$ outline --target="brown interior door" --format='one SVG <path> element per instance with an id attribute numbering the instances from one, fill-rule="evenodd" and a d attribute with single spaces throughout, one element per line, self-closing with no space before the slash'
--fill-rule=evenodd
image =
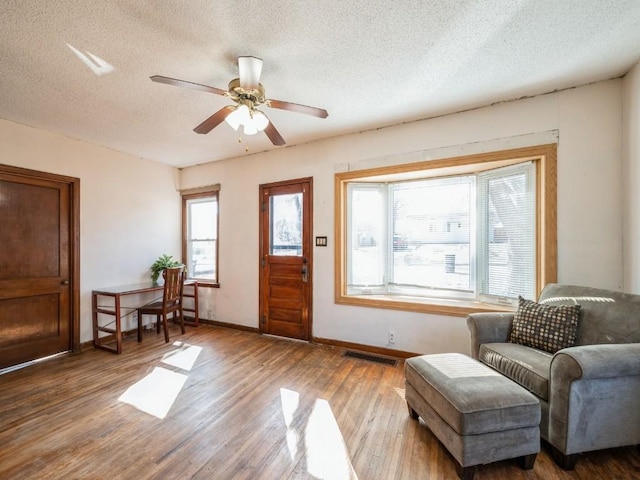
<path id="1" fill-rule="evenodd" d="M 304 340 L 309 340 L 311 335 L 312 256 L 311 242 L 312 208 L 312 178 L 307 178 L 266 185 L 260 187 L 260 320 L 260 331 L 264 333 Z"/>
<path id="2" fill-rule="evenodd" d="M 72 349 L 73 344 L 72 333 L 72 253 L 72 186 L 68 183 L 6 172 L 21 170 L 4 167 L 0 169 L 0 276 L 0 368 L 10 366 Z"/>

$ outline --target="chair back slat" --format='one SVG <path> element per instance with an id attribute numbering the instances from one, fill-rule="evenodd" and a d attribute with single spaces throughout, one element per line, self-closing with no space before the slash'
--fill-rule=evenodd
<path id="1" fill-rule="evenodd" d="M 165 306 L 172 306 L 177 304 L 181 301 L 183 284 L 184 269 L 183 265 L 178 267 L 172 267 L 165 270 L 163 275 L 165 279 L 163 297 L 163 302 Z"/>

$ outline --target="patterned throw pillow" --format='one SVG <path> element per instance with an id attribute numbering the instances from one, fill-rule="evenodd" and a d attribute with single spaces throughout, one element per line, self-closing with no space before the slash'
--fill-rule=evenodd
<path id="1" fill-rule="evenodd" d="M 553 306 L 549 305 L 543 305 L 519 297 L 517 310 L 514 317 L 513 326 L 510 338 L 510 343 L 516 343 L 540 349 L 552 353 L 575 344 L 577 334 L 580 305 Z"/>

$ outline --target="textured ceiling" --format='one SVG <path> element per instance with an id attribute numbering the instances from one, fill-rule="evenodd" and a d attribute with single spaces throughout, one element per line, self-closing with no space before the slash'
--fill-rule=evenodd
<path id="1" fill-rule="evenodd" d="M 223 96 L 151 82 L 148 77 L 158 74 L 226 89 L 229 81 L 238 76 L 237 55 L 253 55 L 265 60 L 261 79 L 268 97 L 327 109 L 329 117 L 324 119 L 268 108 L 264 109 L 289 145 L 420 119 L 621 76 L 640 60 L 640 0 L 404 0 L 299 1 L 107 0 L 2 0 L 0 7 L 0 118 L 54 132 L 178 167 L 233 157 L 275 148 L 263 134 L 241 138 L 225 122 L 206 135 L 197 135 L 191 130 L 230 101 Z"/>

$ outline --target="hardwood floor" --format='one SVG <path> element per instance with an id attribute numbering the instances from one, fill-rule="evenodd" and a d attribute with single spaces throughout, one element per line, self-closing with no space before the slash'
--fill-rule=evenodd
<path id="1" fill-rule="evenodd" d="M 181 336 L 177 326 L 170 327 L 171 340 L 181 345 L 165 344 L 162 335 L 146 331 L 141 345 L 132 337 L 125 340 L 122 356 L 91 349 L 76 355 L 62 356 L 0 376 L 0 479 L 294 479 L 457 479 L 453 460 L 422 423 L 410 419 L 403 397 L 403 362 L 394 367 L 342 356 L 339 349 L 280 339 L 219 327 L 190 328 Z M 476 480 L 640 479 L 640 452 L 635 446 L 581 455 L 573 472 L 560 471 L 544 448 L 531 471 L 522 471 L 513 460 L 478 467 Z M 176 399 L 167 406 L 163 399 Z"/>

